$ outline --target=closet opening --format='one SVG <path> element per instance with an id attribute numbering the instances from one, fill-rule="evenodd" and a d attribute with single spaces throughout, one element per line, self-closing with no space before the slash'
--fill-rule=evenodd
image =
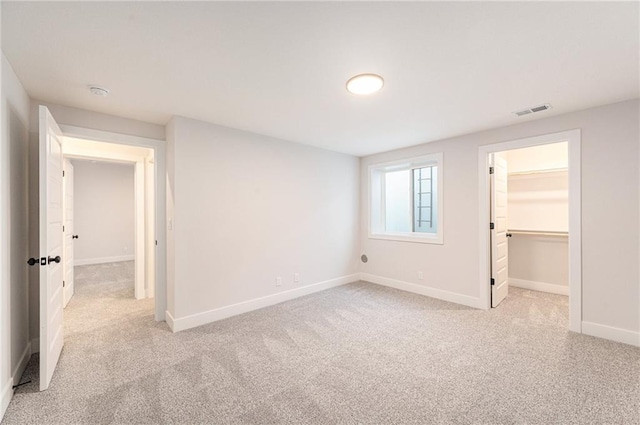
<path id="1" fill-rule="evenodd" d="M 491 235 L 492 307 L 497 307 L 508 295 L 509 288 L 514 287 L 569 296 L 568 217 L 568 150 L 567 142 L 556 143 L 491 153 L 491 215 L 494 226 Z"/>
<path id="2" fill-rule="evenodd" d="M 579 130 L 480 147 L 480 168 L 484 178 L 480 178 L 481 234 L 481 286 L 486 308 L 501 308 L 508 299 L 526 306 L 527 299 L 549 304 L 554 303 L 550 311 L 569 309 L 569 329 L 581 332 L 580 213 Z"/>

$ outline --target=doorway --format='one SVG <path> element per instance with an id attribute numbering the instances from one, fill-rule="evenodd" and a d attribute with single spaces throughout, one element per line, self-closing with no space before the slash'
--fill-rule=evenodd
<path id="1" fill-rule="evenodd" d="M 136 286 L 133 271 L 137 262 L 144 262 L 144 258 L 136 258 L 135 242 L 135 193 L 134 188 L 135 172 L 133 163 L 81 159 L 65 156 L 64 163 L 64 208 L 65 218 L 63 262 L 65 279 L 64 288 L 65 307 L 74 295 L 76 283 L 75 272 L 77 267 L 101 265 L 95 269 L 108 270 L 123 262 L 129 263 L 131 270 L 131 297 L 138 299 L 147 297 L 145 282 Z M 143 291 L 135 291 L 135 287 L 142 287 Z"/>
<path id="2" fill-rule="evenodd" d="M 136 269 L 136 295 L 155 295 L 155 321 L 165 320 L 167 298 L 166 285 L 166 232 L 164 226 L 159 224 L 165 222 L 166 186 L 164 163 L 165 149 L 163 141 L 68 126 L 59 126 L 46 106 L 39 106 L 39 154 L 38 169 L 39 191 L 39 258 L 29 258 L 29 265 L 39 265 L 39 314 L 40 390 L 47 390 L 62 351 L 64 342 L 63 321 L 64 296 L 63 285 L 65 277 L 63 268 L 65 217 L 63 209 L 64 201 L 64 156 L 91 159 L 98 158 L 135 163 L 135 175 L 136 199 L 135 249 L 137 258 L 144 258 Z M 142 284 L 140 293 L 137 286 Z M 148 262 L 151 257 L 154 261 Z"/>
<path id="3" fill-rule="evenodd" d="M 153 298 L 155 291 L 155 178 L 154 153 L 152 149 L 103 143 L 79 138 L 63 137 L 63 154 L 66 166 L 72 171 L 65 176 L 65 188 L 76 186 L 72 181 L 74 175 L 80 174 L 79 186 L 73 189 L 77 198 L 75 204 L 82 209 L 71 214 L 80 221 L 66 224 L 74 230 L 75 244 L 71 244 L 70 248 L 78 247 L 78 254 L 71 249 L 66 254 L 66 265 L 74 257 L 73 265 L 101 264 L 135 259 L 135 299 Z M 73 280 L 64 287 L 73 288 Z M 71 161 L 76 161 L 77 167 L 72 166 Z M 64 211 L 70 211 L 69 207 L 65 205 Z"/>
<path id="4" fill-rule="evenodd" d="M 510 286 L 568 296 L 568 147 L 566 142 L 554 143 L 492 153 L 491 158 L 491 220 L 495 228 L 491 230 L 492 307 L 496 307 L 507 297 Z"/>
<path id="5" fill-rule="evenodd" d="M 508 284 L 532 289 L 569 295 L 569 329 L 581 333 L 581 254 L 580 211 L 580 130 L 564 132 L 483 146 L 479 147 L 480 245 L 480 288 L 481 299 L 485 308 L 495 307 L 508 293 Z M 544 262 L 553 252 L 547 251 L 551 245 L 560 253 L 564 242 L 567 259 L 564 270 L 561 257 L 554 259 L 554 266 L 541 271 L 527 263 L 532 250 L 538 250 L 538 260 Z M 530 200 L 532 194 L 525 191 L 535 189 L 537 185 L 555 185 L 551 193 L 544 193 L 552 199 L 540 199 L 540 193 Z M 509 271 L 508 240 L 512 240 L 514 254 L 520 251 L 517 260 L 510 263 L 515 270 Z M 551 282 L 538 282 L 534 276 L 555 274 Z M 509 202 L 508 182 L 513 182 L 513 187 L 521 192 L 512 194 L 512 202 Z M 533 278 L 524 280 L 522 273 L 529 273 Z M 506 205 L 512 205 L 512 215 Z M 562 285 L 563 273 L 567 285 Z M 509 172 L 509 161 L 513 165 Z"/>
<path id="6" fill-rule="evenodd" d="M 103 147 L 114 146 L 122 148 L 146 148 L 153 151 L 153 159 L 149 159 L 148 163 L 153 163 L 155 167 L 145 167 L 146 182 L 152 182 L 154 186 L 153 190 L 148 190 L 147 195 L 153 194 L 153 199 L 149 199 L 148 205 L 153 205 L 154 211 L 154 221 L 145 223 L 146 227 L 152 229 L 155 234 L 155 240 L 147 238 L 146 242 L 155 255 L 155 266 L 148 270 L 149 279 L 155 283 L 148 286 L 151 292 L 149 296 L 154 298 L 154 317 L 156 321 L 164 321 L 167 307 L 166 266 L 166 239 L 167 235 L 165 223 L 166 219 L 166 177 L 165 164 L 166 150 L 164 141 L 73 126 L 65 125 L 59 125 L 66 141 L 73 139 L 89 142 L 99 143 Z M 137 171 L 144 165 L 141 161 L 136 161 Z M 142 172 L 136 172 L 136 179 L 143 174 Z M 136 180 L 136 185 L 138 188 L 140 182 Z M 143 198 L 137 197 L 138 202 Z M 136 229 L 143 229 L 141 225 Z"/>

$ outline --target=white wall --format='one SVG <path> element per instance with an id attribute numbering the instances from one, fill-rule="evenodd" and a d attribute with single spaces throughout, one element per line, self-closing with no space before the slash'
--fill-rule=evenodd
<path id="1" fill-rule="evenodd" d="M 527 287 L 531 289 L 550 291 L 555 289 L 556 293 L 563 293 L 568 295 L 569 275 L 569 259 L 568 238 L 564 236 L 515 235 L 509 239 L 509 274 L 510 284 Z M 548 285 L 562 286 L 564 289 L 548 287 Z"/>
<path id="2" fill-rule="evenodd" d="M 99 162 L 73 159 L 72 163 L 74 167 L 74 233 L 80 237 L 74 241 L 75 264 L 79 265 L 132 260 L 135 252 L 134 238 L 135 234 L 134 183 L 134 164 Z"/>
<path id="3" fill-rule="evenodd" d="M 367 208 L 361 208 L 361 252 L 369 256 L 369 263 L 359 265 L 362 272 L 449 292 L 473 299 L 479 298 L 478 229 L 479 200 L 478 189 L 478 146 L 574 129 L 582 130 L 582 272 L 583 322 L 635 332 L 640 332 L 638 257 L 639 253 L 639 101 L 633 100 L 459 137 L 361 158 L 361 181 L 367 182 L 366 171 L 369 164 L 444 151 L 444 246 L 367 239 Z M 361 205 L 367 205 L 367 184 L 362 184 Z M 417 280 L 417 270 L 424 270 L 425 280 Z M 603 231 L 603 222 L 608 230 Z"/>
<path id="4" fill-rule="evenodd" d="M 27 239 L 28 231 L 28 205 L 27 201 L 28 179 L 27 169 L 28 149 L 29 98 L 3 53 L 1 66 L 2 74 L 2 89 L 1 102 L 2 118 L 0 156 L 1 185 L 0 214 L 0 395 L 0 419 L 4 413 L 12 394 L 11 386 L 19 380 L 30 355 L 28 282 L 26 261 L 29 257 Z"/>
<path id="5" fill-rule="evenodd" d="M 189 324 L 209 322 L 218 309 L 326 281 L 347 277 L 357 279 L 358 225 L 359 162 L 358 158 L 176 116 L 168 126 L 168 157 L 174 164 L 168 165 L 170 186 L 173 190 L 174 211 L 169 210 L 169 220 L 173 220 L 172 238 L 175 242 L 175 259 L 173 275 L 168 285 L 175 292 L 174 311 L 169 311 L 177 323 L 191 314 Z M 301 282 L 294 285 L 293 274 L 300 273 Z M 275 285 L 277 275 L 282 277 L 282 286 Z"/>
<path id="6" fill-rule="evenodd" d="M 508 173 L 527 172 L 537 170 L 543 170 L 566 169 L 568 166 L 568 142 L 555 143 L 506 151 L 506 156 L 508 163 Z"/>

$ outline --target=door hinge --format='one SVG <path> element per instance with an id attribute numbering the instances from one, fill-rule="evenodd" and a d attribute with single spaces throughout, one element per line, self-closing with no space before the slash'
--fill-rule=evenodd
<path id="1" fill-rule="evenodd" d="M 495 227 L 495 225 L 492 221 L 490 224 L 490 228 L 492 231 Z"/>
<path id="2" fill-rule="evenodd" d="M 62 173 L 63 177 L 65 177 L 65 173 L 64 169 Z"/>
<path id="3" fill-rule="evenodd" d="M 495 279 L 493 278 L 491 278 L 490 283 L 492 286 L 495 285 Z"/>
<path id="4" fill-rule="evenodd" d="M 155 245 L 157 246 L 158 245 L 158 241 L 156 239 L 155 241 Z"/>
<path id="5" fill-rule="evenodd" d="M 63 279 L 63 287 L 67 286 L 66 285 L 65 281 Z"/>
<path id="6" fill-rule="evenodd" d="M 494 174 L 494 167 L 489 167 L 489 174 Z"/>
<path id="7" fill-rule="evenodd" d="M 63 227 L 62 229 L 64 233 L 65 231 L 65 226 L 63 224 L 62 228 Z"/>

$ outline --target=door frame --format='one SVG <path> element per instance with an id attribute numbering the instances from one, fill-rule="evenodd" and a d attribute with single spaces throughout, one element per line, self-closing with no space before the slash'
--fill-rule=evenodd
<path id="1" fill-rule="evenodd" d="M 478 155 L 479 207 L 479 281 L 480 305 L 487 309 L 491 309 L 491 292 L 490 279 L 491 275 L 490 256 L 490 231 L 489 227 L 490 213 L 489 154 L 497 152 L 561 142 L 568 142 L 569 211 L 569 330 L 582 333 L 582 279 L 581 214 L 581 133 L 580 128 L 561 132 L 480 146 Z"/>
<path id="2" fill-rule="evenodd" d="M 155 312 L 154 316 L 156 321 L 166 321 L 167 299 L 166 270 L 166 229 L 164 225 L 166 221 L 166 170 L 165 165 L 166 149 L 164 140 L 153 139 L 67 125 L 59 125 L 64 136 L 98 142 L 132 146 L 152 149 L 154 153 L 155 183 L 154 203 L 155 221 L 154 225 L 157 244 L 155 251 L 155 284 L 153 289 L 155 301 Z M 144 176 L 144 164 L 136 165 L 137 175 Z"/>
<path id="3" fill-rule="evenodd" d="M 148 158 L 140 153 L 134 154 L 122 152 L 118 150 L 106 152 L 99 151 L 94 147 L 77 146 L 70 148 L 63 148 L 64 159 L 74 159 L 106 161 L 131 165 L 134 170 L 134 235 L 135 281 L 134 290 L 136 299 L 148 298 L 154 290 L 147 291 L 146 288 L 150 288 L 156 284 L 146 277 L 146 270 L 149 262 L 154 256 L 149 251 L 150 247 L 148 243 L 151 235 L 155 241 L 155 231 L 149 236 L 150 229 L 146 228 L 147 218 L 146 203 L 148 192 L 155 189 L 155 183 L 149 187 L 145 170 L 145 164 Z M 152 154 L 152 150 L 148 148 L 142 148 Z M 94 143 L 92 141 L 81 139 L 89 143 Z"/>
<path id="4" fill-rule="evenodd" d="M 63 230 L 64 245 L 63 246 L 63 275 L 65 280 L 63 280 L 63 307 L 65 309 L 73 296 L 73 292 L 69 297 L 69 292 L 75 290 L 75 277 L 71 282 L 67 278 L 67 261 L 69 257 L 69 252 L 67 249 L 67 233 L 74 228 L 68 229 L 68 216 L 67 218 L 68 209 L 69 181 L 73 188 L 74 173 L 73 171 L 73 165 L 69 159 L 64 154 L 64 140 L 63 143 L 63 221 L 64 225 Z M 75 261 L 75 255 L 71 256 L 72 261 Z M 71 240 L 71 246 L 73 246 L 73 237 Z M 73 213 L 71 221 L 73 222 Z M 73 204 L 71 208 L 73 212 Z M 74 251 L 72 247 L 70 251 Z M 71 268 L 73 268 L 73 264 L 72 262 Z"/>

